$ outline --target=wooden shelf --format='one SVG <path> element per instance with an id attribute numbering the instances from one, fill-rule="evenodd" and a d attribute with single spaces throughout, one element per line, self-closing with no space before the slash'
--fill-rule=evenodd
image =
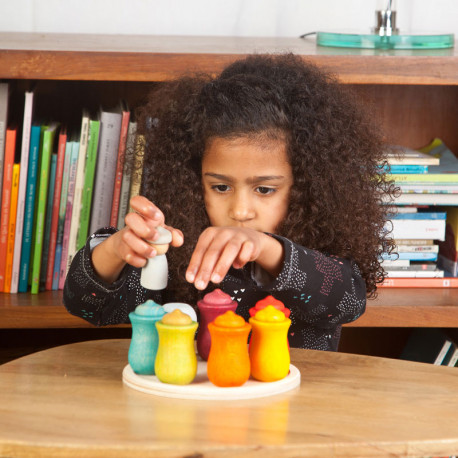
<path id="1" fill-rule="evenodd" d="M 349 327 L 449 327 L 458 328 L 458 288 L 439 289 L 407 288 L 397 288 L 389 289 L 385 288 L 380 290 L 378 298 L 374 300 L 368 300 L 366 313 L 356 321 L 347 325 Z M 62 304 L 62 291 L 57 292 L 45 292 L 33 295 L 27 293 L 11 294 L 0 293 L 0 328 L 6 329 L 27 328 L 31 329 L 44 328 L 89 328 L 94 327 L 82 319 L 69 314 Z M 118 327 L 126 327 L 130 325 L 119 325 Z"/>
<path id="2" fill-rule="evenodd" d="M 312 62 L 337 74 L 341 82 L 353 84 L 458 85 L 458 47 L 443 50 L 391 51 L 364 50 L 317 47 L 314 39 L 288 38 L 217 37 L 99 35 L 23 33 L 2 32 L 0 36 L 0 78 L 11 79 L 87 80 L 96 81 L 164 81 L 190 71 L 213 73 L 220 70 L 229 63 L 248 53 L 257 52 L 275 53 L 289 51 L 302 55 Z"/>

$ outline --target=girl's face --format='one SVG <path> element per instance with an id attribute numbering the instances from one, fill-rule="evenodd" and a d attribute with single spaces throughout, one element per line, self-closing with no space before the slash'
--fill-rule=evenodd
<path id="1" fill-rule="evenodd" d="M 210 142 L 205 151 L 202 162 L 202 179 L 206 210 L 212 226 L 232 226 L 245 227 L 264 232 L 275 233 L 277 228 L 287 214 L 290 190 L 293 183 L 292 168 L 288 161 L 285 142 L 278 140 L 270 140 L 258 141 L 244 137 L 233 139 L 215 138 Z"/>

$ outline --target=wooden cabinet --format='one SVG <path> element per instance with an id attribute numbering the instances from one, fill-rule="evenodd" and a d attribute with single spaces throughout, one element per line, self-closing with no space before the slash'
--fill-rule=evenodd
<path id="1" fill-rule="evenodd" d="M 412 147 L 421 147 L 437 135 L 458 155 L 458 53 L 456 49 L 429 51 L 381 51 L 328 48 L 317 48 L 313 39 L 278 38 L 130 36 L 10 33 L 0 33 L 0 79 L 9 81 L 13 100 L 22 100 L 24 88 L 33 82 L 38 89 L 37 113 L 42 117 L 50 116 L 71 121 L 73 115 L 79 117 L 83 106 L 96 110 L 100 104 L 114 104 L 122 97 L 133 107 L 140 105 L 149 88 L 187 72 L 218 72 L 227 64 L 250 52 L 278 52 L 291 51 L 335 74 L 340 81 L 351 86 L 370 106 L 385 128 L 388 141 Z M 369 300 L 366 314 L 346 328 L 458 327 L 458 289 L 383 289 L 379 290 L 377 299 Z M 37 295 L 23 294 L 10 295 L 0 294 L 0 329 L 46 328 L 88 328 L 89 324 L 68 314 L 63 307 L 61 292 L 45 292 Z"/>

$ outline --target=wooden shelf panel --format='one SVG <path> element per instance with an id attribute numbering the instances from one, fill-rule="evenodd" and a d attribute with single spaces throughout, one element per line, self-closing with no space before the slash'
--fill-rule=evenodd
<path id="1" fill-rule="evenodd" d="M 227 64 L 249 53 L 274 53 L 291 51 L 338 75 L 343 83 L 367 84 L 458 85 L 458 47 L 444 50 L 414 51 L 383 51 L 317 47 L 314 39 L 286 38 L 152 36 L 92 35 L 22 33 L 2 32 L 0 36 L 0 78 L 11 79 L 91 80 L 110 81 L 164 81 L 190 71 L 213 73 L 219 71 Z"/>
<path id="2" fill-rule="evenodd" d="M 458 289 L 428 289 L 418 288 L 404 289 L 381 289 L 377 299 L 368 301 L 366 313 L 356 321 L 345 326 L 352 327 L 458 327 Z M 36 295 L 26 293 L 18 294 L 0 294 L 0 328 L 6 329 L 33 328 L 89 328 L 93 326 L 85 321 L 69 314 L 62 304 L 62 292 L 44 292 Z M 125 327 L 129 325 L 119 325 L 118 327 Z"/>

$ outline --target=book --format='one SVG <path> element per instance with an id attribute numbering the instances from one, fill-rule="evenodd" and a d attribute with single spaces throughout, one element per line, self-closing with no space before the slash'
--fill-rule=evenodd
<path id="1" fill-rule="evenodd" d="M 458 353 L 458 345 L 453 341 L 451 337 L 449 337 L 450 345 L 444 357 L 441 362 L 441 365 L 446 366 L 454 367 L 456 363 L 456 359 L 454 362 L 452 359 L 453 358 L 455 353 Z"/>
<path id="2" fill-rule="evenodd" d="M 20 172 L 17 207 L 16 228 L 15 240 L 17 241 L 14 252 L 12 276 L 11 293 L 17 293 L 19 281 L 22 243 L 23 235 L 24 215 L 27 190 L 28 166 L 29 162 L 30 142 L 33 108 L 33 100 L 34 94 L 32 90 L 25 93 L 25 99 L 23 120 L 20 165 L 21 163 Z"/>
<path id="3" fill-rule="evenodd" d="M 31 130 L 30 141 L 29 162 L 27 174 L 27 178 L 26 197 L 24 211 L 24 220 L 20 264 L 19 275 L 18 292 L 27 292 L 29 281 L 29 270 L 31 257 L 33 222 L 34 224 L 35 202 L 36 194 L 41 134 L 41 125 L 32 125 Z"/>
<path id="4" fill-rule="evenodd" d="M 142 180 L 143 166 L 143 162 L 145 147 L 145 140 L 143 135 L 138 135 L 136 139 L 135 149 L 134 154 L 134 159 L 132 171 L 130 192 L 129 195 L 129 202 L 131 198 L 140 194 Z M 131 207 L 129 211 L 132 211 Z"/>
<path id="5" fill-rule="evenodd" d="M 400 185 L 399 187 L 402 193 L 425 193 L 454 194 L 458 194 L 458 184 L 449 183 L 431 184 L 422 184 L 410 183 L 408 184 Z"/>
<path id="6" fill-rule="evenodd" d="M 116 170 L 116 160 L 119 144 L 122 117 L 121 113 L 115 112 L 102 111 L 100 117 L 100 135 L 93 195 L 93 199 L 90 222 L 90 232 L 93 233 L 98 229 L 104 227 L 108 227 L 110 223 L 113 193 Z"/>
<path id="7" fill-rule="evenodd" d="M 438 242 L 439 249 L 438 260 L 438 266 L 448 272 L 452 277 L 458 277 L 458 207 L 448 207 L 447 212 L 446 229 L 445 240 L 442 242 Z"/>
<path id="8" fill-rule="evenodd" d="M 424 244 L 426 245 L 421 244 L 417 245 L 411 244 L 405 245 L 397 244 L 397 248 L 398 252 L 410 253 L 411 252 L 423 252 L 438 253 L 439 251 L 439 245 L 435 244 Z"/>
<path id="9" fill-rule="evenodd" d="M 115 180 L 113 192 L 110 226 L 117 227 L 120 202 L 122 184 L 124 168 L 124 164 L 126 151 L 130 117 L 130 112 L 125 107 L 122 112 L 121 128 L 116 167 Z"/>
<path id="10" fill-rule="evenodd" d="M 0 203 L 2 199 L 3 166 L 4 162 L 6 132 L 8 117 L 9 90 L 9 85 L 5 82 L 0 82 Z"/>
<path id="11" fill-rule="evenodd" d="M 53 272 L 52 290 L 58 290 L 59 284 L 59 279 L 62 255 L 62 250 L 64 229 L 67 203 L 68 187 L 70 171 L 70 165 L 72 157 L 73 148 L 73 144 L 70 140 L 66 141 L 63 173 L 59 206 L 58 228 L 56 240 L 56 248 Z"/>
<path id="12" fill-rule="evenodd" d="M 427 269 L 423 270 L 424 269 L 416 270 L 386 270 L 386 274 L 388 279 L 399 278 L 444 278 L 444 271 L 436 268 L 437 269 L 431 270 Z"/>
<path id="13" fill-rule="evenodd" d="M 45 290 L 52 290 L 52 286 L 54 271 L 54 266 L 56 251 L 58 229 L 59 217 L 60 201 L 62 189 L 62 185 L 67 137 L 66 129 L 61 129 L 59 136 L 57 154 L 56 174 L 55 187 L 53 198 L 51 224 L 50 232 L 49 249 L 48 262 L 46 268 L 46 275 Z"/>
<path id="14" fill-rule="evenodd" d="M 451 278 L 445 277 L 443 278 L 420 278 L 422 279 L 414 278 L 386 278 L 382 283 L 377 286 L 380 288 L 447 288 L 458 288 L 458 278 Z"/>
<path id="15" fill-rule="evenodd" d="M 54 138 L 56 134 L 57 124 L 52 124 L 44 129 L 42 145 L 40 157 L 39 176 L 37 199 L 33 246 L 33 252 L 31 286 L 31 291 L 33 295 L 39 292 L 40 273 L 44 234 L 45 216 L 47 200 L 50 170 L 51 156 L 53 148 Z"/>
<path id="16" fill-rule="evenodd" d="M 52 216 L 52 211 L 55 188 L 55 182 L 57 163 L 57 153 L 53 153 L 51 156 L 50 171 L 49 179 L 47 200 L 45 217 L 45 221 L 43 243 L 42 255 L 40 271 L 40 275 L 39 290 L 45 290 L 46 279 L 49 254 L 51 230 Z"/>
<path id="17" fill-rule="evenodd" d="M 387 160 L 390 165 L 439 165 L 440 159 L 432 155 L 425 151 L 420 151 L 399 145 L 395 145 L 391 147 L 393 150 L 389 152 L 387 156 Z M 427 151 L 431 151 L 431 148 L 427 149 Z"/>
<path id="18" fill-rule="evenodd" d="M 416 328 L 411 333 L 406 344 L 401 353 L 400 359 L 412 361 L 428 363 L 436 365 L 441 365 L 448 351 L 452 345 L 453 341 L 447 334 L 440 330 L 435 328 Z"/>
<path id="19" fill-rule="evenodd" d="M 79 149 L 79 141 L 72 141 L 72 152 L 70 162 L 67 197 L 63 235 L 61 260 L 60 265 L 58 289 L 63 289 L 68 268 L 68 255 L 69 241 L 71 225 L 73 206 L 76 178 Z"/>
<path id="20" fill-rule="evenodd" d="M 421 251 L 413 252 L 404 252 L 398 251 L 397 253 L 393 253 L 389 254 L 385 253 L 382 254 L 382 259 L 393 260 L 397 260 L 397 259 L 401 260 L 418 261 L 437 261 L 438 254 L 434 252 Z"/>
<path id="21" fill-rule="evenodd" d="M 400 205 L 433 205 L 437 206 L 442 205 L 458 205 L 458 200 L 456 194 L 450 193 L 401 193 L 395 200 L 395 204 Z"/>
<path id="22" fill-rule="evenodd" d="M 5 149 L 3 175 L 2 188 L 2 197 L 0 217 L 0 291 L 4 291 L 6 267 L 6 262 L 8 238 L 9 220 L 11 201 L 11 194 L 16 142 L 16 136 L 17 132 L 16 128 L 8 128 L 6 132 L 5 141 Z"/>
<path id="23" fill-rule="evenodd" d="M 402 239 L 422 239 L 445 240 L 446 213 L 441 213 L 441 217 L 430 219 L 416 219 L 398 218 L 399 214 L 384 226 L 388 232 L 389 230 L 392 237 L 397 240 Z M 405 215 L 421 215 L 421 213 L 416 214 L 402 214 Z"/>
<path id="24" fill-rule="evenodd" d="M 447 363 L 447 366 L 451 367 L 455 367 L 458 366 L 458 346 L 455 344 L 453 347 L 453 352 L 450 356 L 450 358 Z"/>
<path id="25" fill-rule="evenodd" d="M 13 168 L 12 178 L 11 195 L 10 210 L 8 222 L 8 236 L 6 258 L 6 263 L 4 281 L 4 287 L 3 291 L 7 293 L 11 292 L 13 262 L 13 258 L 15 249 L 15 231 L 17 211 L 18 192 L 19 188 L 20 167 L 20 163 L 14 163 Z"/>
<path id="26" fill-rule="evenodd" d="M 128 157 L 131 162 L 125 161 L 121 188 L 117 227 L 120 229 L 126 225 L 124 220 L 129 208 L 130 189 L 132 172 L 132 161 L 134 154 L 137 132 L 137 123 L 133 121 L 130 121 L 126 145 L 126 157 Z"/>
<path id="27" fill-rule="evenodd" d="M 88 113 L 84 113 L 82 119 L 79 143 L 79 148 L 73 200 L 68 246 L 67 261 L 68 265 L 66 270 L 67 272 L 72 260 L 77 251 L 77 236 L 81 218 L 82 197 L 84 186 L 85 163 L 86 163 L 89 134 L 89 123 L 90 121 Z"/>
<path id="28" fill-rule="evenodd" d="M 83 186 L 81 209 L 81 215 L 77 238 L 77 251 L 85 245 L 88 235 L 90 220 L 92 201 L 93 190 L 98 148 L 100 127 L 100 121 L 96 120 L 90 120 L 89 137 L 85 167 L 84 188 Z"/>
<path id="29" fill-rule="evenodd" d="M 392 174 L 407 174 L 412 173 L 421 174 L 428 173 L 428 166 L 424 165 L 392 165 L 388 167 L 385 167 L 385 169 L 388 173 L 388 171 Z M 397 177 L 393 177 L 394 179 Z"/>

